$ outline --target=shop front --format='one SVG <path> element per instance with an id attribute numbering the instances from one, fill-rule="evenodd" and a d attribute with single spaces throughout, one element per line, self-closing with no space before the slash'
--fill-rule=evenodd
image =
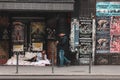
<path id="1" fill-rule="evenodd" d="M 71 14 L 73 10 L 73 0 L 63 0 L 65 1 L 60 0 L 56 1 L 52 0 L 51 1 L 47 0 L 40 0 L 33 1 L 35 0 L 23 1 L 16 1 L 12 0 L 10 1 L 1 1 L 0 4 L 1 5 L 0 8 L 0 64 L 12 65 L 16 65 L 17 60 L 16 58 L 16 54 L 19 53 L 18 59 L 19 61 L 19 65 L 41 65 L 39 66 L 51 65 L 52 59 L 53 57 L 54 59 L 54 64 L 57 64 L 57 49 L 56 38 L 61 31 L 64 32 L 69 36 L 70 31 L 70 24 Z M 42 53 L 44 50 L 46 53 L 43 60 L 37 62 L 35 56 L 39 54 L 37 53 Z"/>

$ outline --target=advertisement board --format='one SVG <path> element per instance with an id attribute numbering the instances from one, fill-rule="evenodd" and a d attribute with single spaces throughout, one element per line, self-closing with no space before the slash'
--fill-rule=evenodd
<path id="1" fill-rule="evenodd" d="M 119 16 L 120 14 L 120 2 L 97 2 L 96 5 L 96 16 Z"/>
<path id="2" fill-rule="evenodd" d="M 106 16 L 108 17 L 99 16 L 98 18 L 97 16 L 96 23 L 96 53 L 109 53 L 110 51 L 110 17 Z"/>
<path id="3" fill-rule="evenodd" d="M 92 20 L 89 18 L 80 18 L 80 30 L 79 28 L 80 32 L 80 38 L 91 38 L 92 30 Z"/>

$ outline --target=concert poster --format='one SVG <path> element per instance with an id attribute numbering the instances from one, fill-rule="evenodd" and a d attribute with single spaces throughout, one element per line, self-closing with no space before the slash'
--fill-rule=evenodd
<path id="1" fill-rule="evenodd" d="M 120 33 L 120 16 L 113 16 L 112 15 L 111 20 L 110 33 L 110 35 L 119 35 Z"/>
<path id="2" fill-rule="evenodd" d="M 120 51 L 120 35 L 113 35 L 110 41 L 110 52 L 113 53 L 119 53 Z"/>
<path id="3" fill-rule="evenodd" d="M 80 46 L 79 51 L 80 54 L 88 54 L 92 53 L 92 43 L 84 42 L 80 42 Z"/>
<path id="4" fill-rule="evenodd" d="M 85 37 L 87 36 L 88 38 L 92 37 L 90 36 L 92 33 L 92 20 L 88 18 L 81 18 L 80 21 L 80 30 L 79 28 L 80 32 L 80 38 Z"/>
<path id="5" fill-rule="evenodd" d="M 102 36 L 98 35 L 97 34 L 96 45 L 96 53 L 109 53 L 110 49 L 110 40 L 109 35 L 100 35 Z M 108 37 L 107 38 L 107 36 L 108 36 Z"/>
<path id="6" fill-rule="evenodd" d="M 110 41 L 110 52 L 113 53 L 119 53 L 120 51 L 120 16 L 112 16 L 111 19 L 110 33 L 111 40 Z"/>
<path id="7" fill-rule="evenodd" d="M 96 34 L 109 34 L 110 32 L 110 17 L 106 16 L 108 17 L 103 16 L 105 17 L 99 16 L 101 17 L 97 17 L 97 18 L 96 22 L 97 20 L 96 25 Z"/>

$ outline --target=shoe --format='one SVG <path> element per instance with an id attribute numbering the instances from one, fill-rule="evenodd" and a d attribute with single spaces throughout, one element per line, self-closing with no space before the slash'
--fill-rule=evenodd
<path id="1" fill-rule="evenodd" d="M 69 66 L 71 63 L 71 61 L 68 61 L 66 64 L 66 66 Z"/>

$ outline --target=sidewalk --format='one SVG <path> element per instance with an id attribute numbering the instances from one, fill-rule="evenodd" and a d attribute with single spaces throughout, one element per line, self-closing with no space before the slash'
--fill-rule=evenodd
<path id="1" fill-rule="evenodd" d="M 55 66 L 54 69 L 54 73 L 52 73 L 52 66 L 44 66 L 46 67 L 42 66 L 19 66 L 18 73 L 16 73 L 16 66 L 0 66 L 0 80 L 9 79 L 14 80 L 12 79 L 19 80 L 17 79 L 24 80 L 29 80 L 27 79 L 34 80 L 43 80 L 47 79 L 46 80 L 50 79 L 51 80 L 55 80 L 59 79 L 59 80 L 63 79 L 70 80 L 80 80 L 78 79 L 83 80 L 120 80 L 120 66 L 118 65 L 96 65 L 98 66 L 93 65 L 92 68 L 91 73 L 89 73 L 89 67 L 88 65 L 84 66 L 78 65 L 80 66 L 73 66 L 63 67 L 59 67 Z"/>
<path id="2" fill-rule="evenodd" d="M 54 68 L 54 72 L 52 74 L 52 66 L 44 66 L 46 67 L 42 66 L 19 66 L 18 69 L 18 73 L 16 74 L 16 66 L 0 66 L 0 75 L 116 75 L 120 75 L 120 65 L 96 65 L 98 66 L 94 65 L 93 65 L 91 69 L 91 73 L 89 73 L 89 67 L 88 65 L 84 66 L 82 65 L 78 65 L 80 66 L 71 66 L 65 67 L 67 66 L 63 67 L 59 67 L 55 66 Z"/>

